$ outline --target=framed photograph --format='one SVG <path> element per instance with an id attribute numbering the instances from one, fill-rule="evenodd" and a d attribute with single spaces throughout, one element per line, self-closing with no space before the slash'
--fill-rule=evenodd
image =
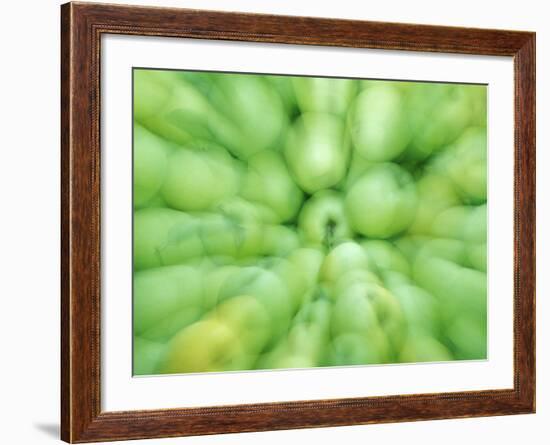
<path id="1" fill-rule="evenodd" d="M 525 32 L 68 2 L 61 7 L 62 116 L 61 437 L 71 443 L 528 413 L 535 412 L 535 33 Z"/>

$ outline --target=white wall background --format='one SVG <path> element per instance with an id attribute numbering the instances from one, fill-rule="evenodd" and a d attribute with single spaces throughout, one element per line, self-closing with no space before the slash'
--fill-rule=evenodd
<path id="1" fill-rule="evenodd" d="M 28 0 L 24 2 L 8 2 L 2 7 L 0 88 L 0 145 L 2 157 L 0 164 L 0 339 L 0 408 L 2 423 L 0 443 L 38 445 L 57 441 L 59 404 L 59 18 L 59 0 Z M 550 48 L 549 16 L 545 2 L 535 0 L 487 2 L 466 0 L 456 3 L 422 0 L 388 0 L 384 2 L 281 0 L 201 0 L 133 0 L 128 3 L 285 14 L 335 17 L 400 22 L 532 30 L 537 32 L 538 198 L 538 329 L 537 368 L 538 374 L 537 411 L 535 415 L 393 424 L 159 440 L 147 441 L 152 444 L 194 444 L 203 445 L 299 443 L 333 443 L 362 444 L 368 442 L 393 444 L 401 441 L 426 444 L 455 444 L 493 442 L 503 445 L 525 441 L 534 444 L 547 443 L 550 418 L 550 305 L 546 299 L 550 292 L 550 280 L 544 272 L 550 265 L 550 236 L 546 229 L 550 208 L 546 192 L 550 191 L 550 180 L 544 169 L 550 162 L 550 131 L 546 123 L 550 118 Z"/>

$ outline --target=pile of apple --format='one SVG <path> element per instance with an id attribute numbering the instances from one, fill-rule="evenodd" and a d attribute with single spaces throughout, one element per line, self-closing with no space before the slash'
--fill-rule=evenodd
<path id="1" fill-rule="evenodd" d="M 476 359 L 486 358 L 486 91 L 484 86 L 167 71 L 135 69 L 134 82 L 134 374 L 151 374 L 289 368 Z"/>

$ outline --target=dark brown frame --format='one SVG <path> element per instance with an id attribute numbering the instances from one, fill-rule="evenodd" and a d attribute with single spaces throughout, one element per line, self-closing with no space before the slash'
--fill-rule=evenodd
<path id="1" fill-rule="evenodd" d="M 328 19 L 83 3 L 68 3 L 61 6 L 61 166 L 62 232 L 61 255 L 61 438 L 70 443 L 314 427 L 527 413 L 535 413 L 535 33 Z M 126 412 L 102 412 L 100 402 L 100 138 L 100 36 L 105 33 L 333 46 L 508 56 L 513 56 L 515 75 L 515 157 L 514 346 L 514 389 L 290 402 Z"/>

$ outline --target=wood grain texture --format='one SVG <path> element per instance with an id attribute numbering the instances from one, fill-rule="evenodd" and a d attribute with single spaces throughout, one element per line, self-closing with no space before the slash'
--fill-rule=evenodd
<path id="1" fill-rule="evenodd" d="M 314 427 L 527 413 L 535 411 L 535 34 L 524 32 L 310 18 L 82 3 L 68 3 L 61 7 L 61 149 L 61 236 L 61 437 L 69 443 Z M 100 396 L 100 201 L 100 37 L 104 33 L 332 46 L 510 56 L 514 57 L 515 82 L 515 174 L 514 331 L 514 389 L 505 390 L 378 397 L 146 411 L 102 412 Z"/>

